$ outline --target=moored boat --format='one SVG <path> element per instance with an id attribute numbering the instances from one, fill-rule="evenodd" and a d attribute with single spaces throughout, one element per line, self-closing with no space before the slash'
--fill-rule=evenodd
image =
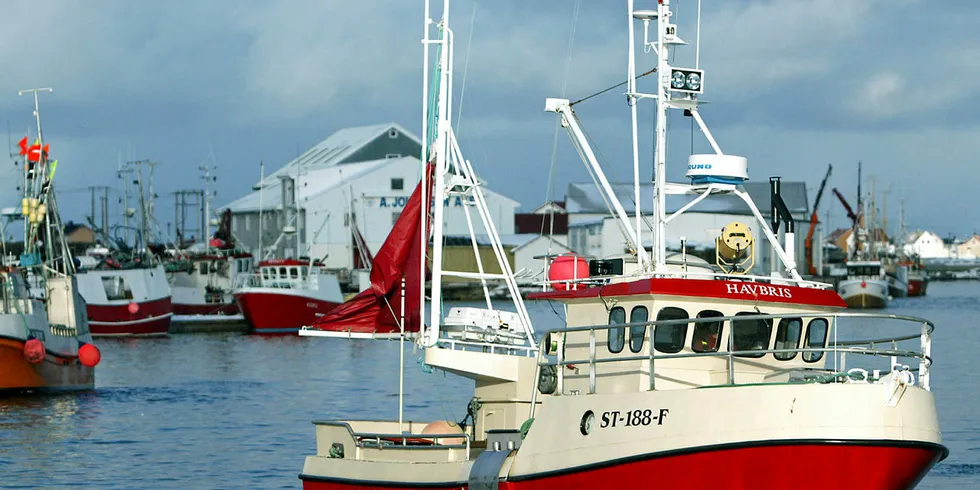
<path id="1" fill-rule="evenodd" d="M 633 45 L 630 47 L 627 96 L 635 116 L 636 103 L 645 99 L 657 100 L 656 206 L 653 250 L 642 247 L 642 222 L 625 213 L 567 99 L 548 99 L 545 108 L 558 116 L 615 210 L 630 254 L 624 257 L 575 261 L 575 276 L 550 269 L 548 289 L 528 298 L 559 303 L 566 325 L 534 336 L 519 296 L 513 298 L 518 311 L 495 325 L 444 320 L 439 290 L 441 283 L 440 207 L 442 193 L 459 192 L 452 172 L 470 164 L 462 157 L 446 109 L 452 86 L 452 33 L 446 23 L 450 3 L 445 0 L 439 38 L 430 40 L 428 10 L 424 43 L 440 47 L 437 118 L 435 122 L 434 239 L 428 322 L 419 336 L 427 366 L 474 380 L 474 394 L 461 421 L 315 421 L 316 453 L 306 458 L 300 477 L 304 489 L 364 488 L 874 488 L 879 490 L 911 489 L 945 455 L 930 378 L 932 323 L 895 315 L 847 313 L 841 296 L 828 284 L 802 280 L 794 260 L 792 219 L 772 180 L 772 228 L 740 184 L 747 179 L 747 159 L 723 154 L 698 112 L 702 70 L 671 67 L 669 46 L 680 42 L 670 21 L 670 0 L 657 1 L 656 10 L 635 10 L 628 0 L 630 40 L 637 22 L 643 22 L 643 46 L 652 46 L 660 75 L 656 96 L 637 92 Z M 668 220 L 717 195 L 736 195 L 758 220 L 753 228 L 737 221 L 724 228 L 718 238 L 715 264 L 669 262 L 666 237 Z M 716 153 L 690 156 L 686 184 L 666 183 L 666 110 L 684 109 L 698 124 Z M 776 275 L 750 275 L 759 231 L 780 262 Z M 689 198 L 689 204 L 667 217 L 667 195 Z M 812 472 L 813 461 L 833 461 L 833 470 Z M 639 186 L 637 145 L 633 144 L 635 182 Z M 871 324 L 891 333 L 866 333 Z M 588 274 L 581 275 L 577 263 L 587 266 Z"/>
<path id="2" fill-rule="evenodd" d="M 880 261 L 850 261 L 846 263 L 847 277 L 838 283 L 838 292 L 849 308 L 884 308 L 888 305 L 890 298 L 888 280 L 882 270 Z"/>
<path id="3" fill-rule="evenodd" d="M 252 333 L 257 334 L 286 334 L 297 333 L 304 325 L 310 325 L 344 302 L 337 277 L 324 271 L 319 264 L 293 259 L 273 259 L 260 262 L 254 274 L 240 276 L 233 295 L 238 306 Z"/>
<path id="4" fill-rule="evenodd" d="M 96 268 L 80 270 L 77 276 L 80 294 L 85 298 L 90 328 L 93 336 L 163 336 L 168 334 L 173 312 L 170 288 L 162 265 L 112 268 L 106 264 L 112 259 L 103 259 Z"/>
<path id="5" fill-rule="evenodd" d="M 18 260 L 2 264 L 0 271 L 0 394 L 28 392 L 59 392 L 94 389 L 95 369 L 102 355 L 92 341 L 85 312 L 85 302 L 79 294 L 75 275 L 75 262 L 66 243 L 53 189 L 56 161 L 48 161 L 49 145 L 42 145 L 37 93 L 34 89 L 34 114 L 38 122 L 38 136 L 35 145 L 27 145 L 27 136 L 21 142 L 21 154 L 24 158 L 25 177 L 20 217 L 24 220 L 24 250 Z M 28 276 L 41 294 L 35 295 L 27 281 Z"/>

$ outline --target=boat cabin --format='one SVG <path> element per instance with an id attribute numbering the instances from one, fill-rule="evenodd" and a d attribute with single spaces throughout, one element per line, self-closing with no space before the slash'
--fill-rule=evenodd
<path id="1" fill-rule="evenodd" d="M 315 263 L 311 266 L 310 261 L 301 261 L 293 259 L 281 259 L 277 260 L 269 260 L 260 262 L 256 272 L 259 287 L 288 289 L 307 288 L 315 287 L 318 279 L 320 269 L 319 264 Z"/>
<path id="2" fill-rule="evenodd" d="M 823 369 L 823 350 L 826 346 L 831 325 L 829 315 L 844 308 L 844 304 L 832 290 L 732 280 L 705 280 L 652 278 L 580 290 L 547 292 L 533 295 L 534 299 L 550 299 L 566 303 L 567 330 L 546 341 L 550 354 L 576 366 L 563 372 L 563 386 L 555 386 L 561 394 L 631 392 L 653 389 L 682 389 L 731 384 L 787 382 L 792 371 L 811 368 Z M 593 373 L 587 367 L 588 363 L 596 366 Z"/>
<path id="3" fill-rule="evenodd" d="M 858 278 L 862 277 L 871 278 L 879 278 L 883 276 L 882 269 L 882 265 L 880 261 L 850 261 L 846 263 L 847 276 L 851 278 Z"/>

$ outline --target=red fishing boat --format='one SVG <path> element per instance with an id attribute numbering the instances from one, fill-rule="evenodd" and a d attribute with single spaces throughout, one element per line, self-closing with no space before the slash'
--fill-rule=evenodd
<path id="1" fill-rule="evenodd" d="M 254 274 L 243 276 L 232 294 L 252 333 L 259 334 L 284 334 L 297 333 L 302 326 L 310 325 L 333 310 L 344 301 L 336 276 L 324 271 L 319 263 L 292 259 L 274 259 L 260 262 Z"/>
<path id="2" fill-rule="evenodd" d="M 671 67 L 671 46 L 682 44 L 671 21 L 670 0 L 658 0 L 655 10 L 635 10 L 628 0 L 629 39 L 635 40 L 635 24 L 642 23 L 643 43 L 657 58 L 656 96 L 636 92 L 635 46 L 630 46 L 627 96 L 633 115 L 634 190 L 638 195 L 640 182 L 636 108 L 642 100 L 656 100 L 655 200 L 653 248 L 645 250 L 639 197 L 635 216 L 628 215 L 605 175 L 569 99 L 547 99 L 546 110 L 556 113 L 611 206 L 630 254 L 599 259 L 565 258 L 549 269 L 547 289 L 528 298 L 555 303 L 566 325 L 535 334 L 513 282 L 513 273 L 503 262 L 499 278 L 507 283 L 517 310 L 508 315 L 487 309 L 480 316 L 451 310 L 444 320 L 440 290 L 442 278 L 442 197 L 456 193 L 481 197 L 468 161 L 461 156 L 447 109 L 452 88 L 452 34 L 447 24 L 449 1 L 444 0 L 438 40 L 428 38 L 432 23 L 426 10 L 425 58 L 433 44 L 440 49 L 436 107 L 432 271 L 428 322 L 418 336 L 426 366 L 473 380 L 474 392 L 458 421 L 363 420 L 359 410 L 348 419 L 315 421 L 316 453 L 307 457 L 300 475 L 305 490 L 462 488 L 472 490 L 705 488 L 743 490 L 857 488 L 903 490 L 914 487 L 949 451 L 943 446 L 931 381 L 933 324 L 921 318 L 845 311 L 846 303 L 831 285 L 802 279 L 795 262 L 793 218 L 781 197 L 778 178 L 770 178 L 772 206 L 768 222 L 741 183 L 749 179 L 747 158 L 724 154 L 697 112 L 703 70 Z M 715 240 L 715 263 L 666 249 L 669 220 L 713 197 L 742 201 L 757 221 L 728 223 Z M 716 153 L 689 156 L 687 183 L 666 182 L 666 122 L 668 109 L 681 109 L 695 119 Z M 757 247 L 779 259 L 767 275 L 752 275 Z M 687 203 L 667 215 L 667 195 Z M 829 462 L 826 470 L 814 472 L 814 462 Z"/>

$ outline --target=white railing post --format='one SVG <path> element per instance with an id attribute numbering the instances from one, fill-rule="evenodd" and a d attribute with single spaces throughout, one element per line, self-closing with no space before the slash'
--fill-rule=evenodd
<path id="1" fill-rule="evenodd" d="M 655 391 L 655 372 L 654 368 L 655 348 L 654 344 L 656 324 L 650 324 L 648 329 L 650 341 L 649 344 L 649 391 Z"/>
<path id="2" fill-rule="evenodd" d="M 594 394 L 596 389 L 596 343 L 595 328 L 590 329 L 589 362 L 589 394 Z"/>
<path id="3" fill-rule="evenodd" d="M 921 329 L 920 344 L 922 356 L 919 361 L 919 381 L 922 388 L 930 392 L 930 376 L 931 352 L 931 337 L 929 323 L 923 323 Z"/>

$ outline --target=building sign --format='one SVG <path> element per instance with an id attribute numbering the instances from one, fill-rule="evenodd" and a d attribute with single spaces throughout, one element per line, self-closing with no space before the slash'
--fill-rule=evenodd
<path id="1" fill-rule="evenodd" d="M 406 206 L 409 196 L 392 196 L 390 197 L 382 197 L 378 198 L 379 202 L 377 207 L 384 208 L 403 208 Z M 460 196 L 453 196 L 444 199 L 444 207 L 463 207 L 464 199 Z M 475 202 L 472 196 L 467 199 L 471 203 Z"/>

